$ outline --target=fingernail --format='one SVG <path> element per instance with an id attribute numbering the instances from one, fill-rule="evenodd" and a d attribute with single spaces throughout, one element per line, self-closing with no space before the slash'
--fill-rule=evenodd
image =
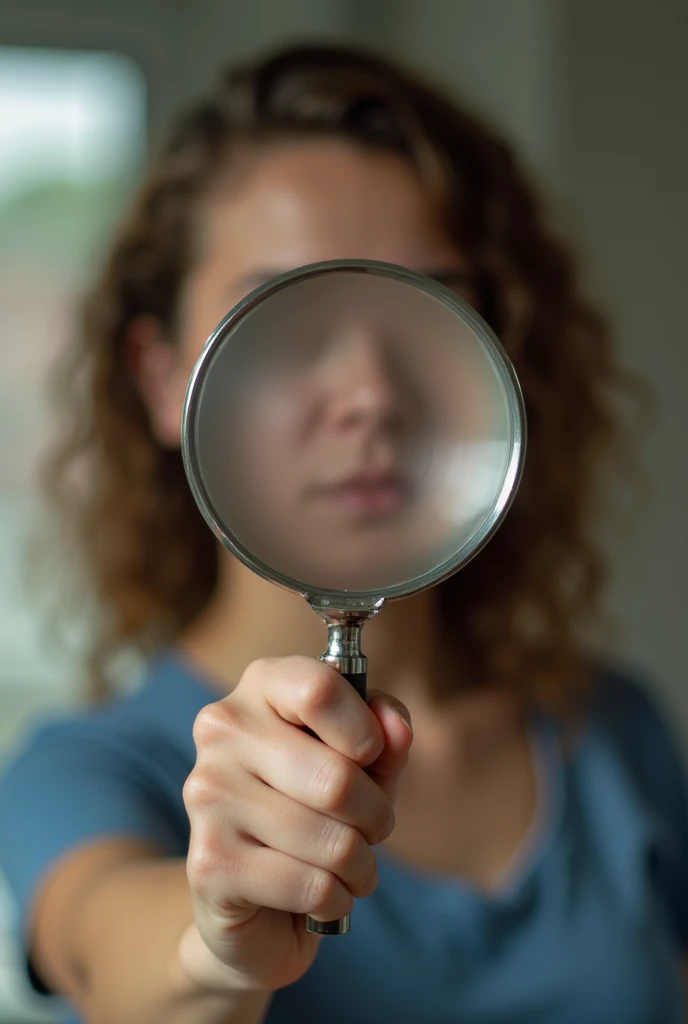
<path id="1" fill-rule="evenodd" d="M 402 721 L 412 734 L 413 736 L 413 729 L 408 709 L 400 701 L 395 698 L 389 698 L 391 705 Z"/>

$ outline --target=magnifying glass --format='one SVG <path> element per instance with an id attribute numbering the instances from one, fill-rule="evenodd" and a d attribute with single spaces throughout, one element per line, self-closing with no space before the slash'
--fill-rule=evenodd
<path id="1" fill-rule="evenodd" d="M 488 542 L 509 508 L 521 477 L 525 451 L 526 429 L 523 399 L 514 369 L 493 333 L 472 307 L 437 282 L 396 265 L 369 261 L 342 260 L 314 264 L 277 277 L 250 294 L 227 315 L 207 341 L 189 380 L 182 421 L 182 455 L 192 493 L 213 534 L 243 563 L 264 578 L 302 595 L 327 624 L 327 648 L 321 659 L 336 668 L 366 699 L 366 659 L 361 650 L 361 628 L 388 602 L 430 588 L 462 567 Z M 349 915 L 341 921 L 320 922 L 307 918 L 307 929 L 318 934 L 343 934 L 349 930 Z"/>

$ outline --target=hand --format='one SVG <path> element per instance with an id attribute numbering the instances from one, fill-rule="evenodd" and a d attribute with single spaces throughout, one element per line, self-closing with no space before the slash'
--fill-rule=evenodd
<path id="1" fill-rule="evenodd" d="M 187 971 L 215 985 L 273 991 L 302 977 L 314 959 L 320 939 L 305 930 L 304 914 L 325 921 L 342 918 L 352 908 L 353 898 L 371 894 L 377 885 L 376 861 L 371 847 L 389 837 L 394 827 L 393 807 L 398 779 L 412 742 L 408 712 L 395 698 L 375 693 L 366 704 L 338 671 L 312 658 L 292 657 L 253 662 L 231 695 L 202 709 L 193 728 L 198 760 L 184 787 L 184 799 L 192 828 L 187 870 L 195 912 L 195 927 L 185 937 L 179 951 Z"/>

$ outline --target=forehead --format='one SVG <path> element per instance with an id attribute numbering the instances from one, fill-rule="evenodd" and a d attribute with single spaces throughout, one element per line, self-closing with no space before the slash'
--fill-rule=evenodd
<path id="1" fill-rule="evenodd" d="M 237 180 L 232 178 L 230 166 L 226 181 L 209 197 L 204 210 L 204 230 L 207 258 L 222 263 L 226 272 L 252 264 L 285 269 L 326 259 L 353 258 L 377 259 L 409 266 L 450 254 L 453 245 L 425 187 L 410 162 L 392 153 L 367 150 L 340 139 L 283 143 L 256 151 Z"/>

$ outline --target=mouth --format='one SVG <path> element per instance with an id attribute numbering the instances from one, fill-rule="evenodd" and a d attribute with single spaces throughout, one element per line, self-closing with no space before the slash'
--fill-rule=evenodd
<path id="1" fill-rule="evenodd" d="M 347 477 L 339 481 L 316 488 L 315 497 L 333 509 L 371 517 L 384 517 L 396 512 L 409 500 L 410 485 L 397 474 L 388 472 L 360 472 Z"/>

